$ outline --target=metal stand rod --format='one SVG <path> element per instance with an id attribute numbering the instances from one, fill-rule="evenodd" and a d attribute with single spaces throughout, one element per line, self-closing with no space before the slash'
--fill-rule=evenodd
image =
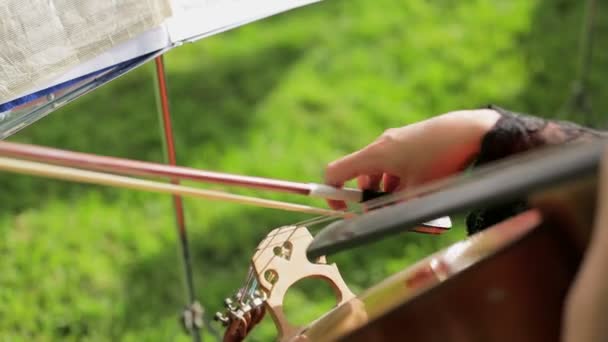
<path id="1" fill-rule="evenodd" d="M 168 163 L 173 166 L 177 165 L 172 125 L 171 121 L 168 94 L 165 70 L 163 57 L 162 55 L 155 58 L 157 85 L 157 91 L 160 107 L 160 120 L 162 124 L 162 131 L 163 143 Z M 182 255 L 187 292 L 188 308 L 194 307 L 196 303 L 192 266 L 186 227 L 182 198 L 177 195 L 173 195 L 173 202 L 175 215 Z M 201 335 L 197 324 L 192 324 L 190 331 L 193 341 L 196 342 L 201 342 Z M 171 179 L 172 183 L 177 184 L 180 182 L 176 179 Z"/>

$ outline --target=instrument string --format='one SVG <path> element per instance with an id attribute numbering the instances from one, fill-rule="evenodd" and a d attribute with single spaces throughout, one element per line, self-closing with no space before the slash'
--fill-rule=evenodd
<path id="1" fill-rule="evenodd" d="M 243 286 L 239 289 L 238 294 L 238 301 L 242 303 L 244 299 L 246 290 L 248 289 L 251 283 L 254 276 L 253 272 L 253 268 L 250 266 L 248 270 L 247 276 Z"/>
<path id="2" fill-rule="evenodd" d="M 419 187 L 409 190 L 404 190 L 390 194 L 385 195 L 385 196 L 367 201 L 363 205 L 359 205 L 350 211 L 345 212 L 344 219 L 357 216 L 367 211 L 369 211 L 405 200 L 440 189 L 453 182 L 455 180 L 447 179 L 443 181 L 439 181 L 429 185 Z M 336 217 L 324 215 L 311 218 L 294 223 L 288 224 L 292 227 L 291 234 L 295 233 L 295 228 L 299 226 L 304 226 L 308 228 L 340 219 Z M 254 266 L 250 265 L 246 282 L 240 291 L 241 293 L 250 286 L 251 282 L 255 281 Z M 283 244 L 283 241 L 276 243 L 269 243 L 265 245 L 263 249 L 273 248 Z M 273 235 L 269 235 L 265 238 L 272 238 L 284 232 L 280 230 Z M 268 265 L 266 265 L 259 274 L 263 274 Z M 260 285 L 254 284 L 255 290 Z M 285 239 L 286 240 L 292 237 L 291 236 Z M 251 263 L 255 262 L 254 258 Z M 241 300 L 244 298 L 241 295 Z"/>
<path id="3" fill-rule="evenodd" d="M 105 173 L 21 160 L 0 157 L 0 169 L 16 172 L 80 182 L 114 186 L 119 187 L 173 194 L 180 194 L 195 197 L 229 201 L 289 211 L 294 211 L 317 214 L 318 216 L 292 223 L 288 226 L 304 226 L 308 228 L 339 219 L 348 219 L 381 207 L 418 196 L 425 193 L 437 190 L 454 181 L 450 180 L 433 183 L 429 186 L 420 187 L 386 195 L 366 202 L 348 211 L 338 211 L 313 207 L 297 204 L 266 200 L 255 197 L 240 196 L 227 193 L 185 187 L 179 185 L 163 183 Z M 239 301 L 245 300 L 260 287 L 252 268 L 250 266 L 244 285 L 240 290 L 238 295 Z M 264 248 L 273 248 L 281 243 L 270 243 Z M 195 296 L 189 296 L 191 300 Z"/>
<path id="4" fill-rule="evenodd" d="M 292 238 L 295 232 L 297 227 L 302 225 L 293 225 L 287 230 L 284 228 L 278 228 L 278 232 L 272 235 L 267 235 L 265 241 L 270 238 L 270 241 L 261 248 L 255 251 L 264 251 L 278 246 L 282 246 L 284 242 Z M 255 291 L 259 289 L 259 282 L 257 281 L 253 265 L 256 262 L 257 258 L 253 258 L 248 269 L 248 273 L 244 284 L 237 293 L 237 295 L 239 302 L 243 303 L 245 298 L 245 294 L 252 295 Z M 274 258 L 279 256 L 275 254 L 270 259 L 266 265 L 261 268 L 260 274 L 263 275 Z M 284 233 L 288 232 L 289 236 L 275 243 L 271 242 L 280 235 L 284 234 Z"/>
<path id="5" fill-rule="evenodd" d="M 345 212 L 344 219 L 357 216 L 367 211 L 369 211 L 401 201 L 409 199 L 438 189 L 444 187 L 454 180 L 447 180 L 434 183 L 428 186 L 420 187 L 410 190 L 406 190 L 386 195 L 382 197 L 370 200 L 361 205 L 356 206 L 355 208 Z M 290 224 L 278 229 L 276 233 L 267 235 L 265 239 L 271 239 L 259 250 L 267 250 L 279 246 L 283 246 L 284 242 L 291 239 L 297 227 L 304 226 L 308 228 L 339 219 L 333 216 L 322 215 Z M 253 258 L 249 266 L 245 283 L 242 286 L 237 293 L 238 300 L 242 303 L 247 299 L 246 296 L 251 296 L 260 289 L 260 284 L 257 280 L 257 276 L 253 266 L 258 258 Z M 275 254 L 270 259 L 259 271 L 259 276 L 263 276 L 274 258 L 279 256 Z M 284 234 L 289 231 L 289 236 L 274 243 L 273 240 L 280 235 Z M 284 228 L 288 229 L 287 232 Z"/>
<path id="6" fill-rule="evenodd" d="M 465 172 L 460 174 L 448 177 L 408 189 L 386 195 L 366 202 L 353 210 L 345 212 L 351 216 L 346 218 L 347 220 L 351 217 L 357 216 L 359 214 L 403 201 L 411 200 L 424 195 L 457 187 L 470 181 L 472 174 L 477 178 L 483 178 L 512 165 L 518 165 L 538 158 L 538 154 L 531 154 L 526 156 L 520 156 L 515 160 L 508 159 L 494 163 L 493 165 L 487 165 L 481 168 L 477 168 L 474 174 Z M 310 226 L 338 219 L 334 217 L 320 216 L 295 223 L 291 223 L 290 226 Z M 266 245 L 267 249 L 273 247 L 273 245 Z"/>
<path id="7" fill-rule="evenodd" d="M 401 202 L 412 200 L 418 197 L 439 191 L 443 191 L 460 185 L 465 184 L 469 181 L 471 173 L 464 172 L 413 187 L 387 194 L 383 196 L 367 201 L 351 210 L 344 212 L 343 218 L 348 219 L 353 218 L 361 214 Z M 476 178 L 483 178 L 509 166 L 514 165 L 514 163 L 521 164 L 538 158 L 537 154 L 521 155 L 515 160 L 507 159 L 482 167 L 476 169 L 474 174 Z M 295 223 L 291 225 L 305 225 L 307 224 L 314 225 L 338 219 L 339 217 L 320 216 Z"/>

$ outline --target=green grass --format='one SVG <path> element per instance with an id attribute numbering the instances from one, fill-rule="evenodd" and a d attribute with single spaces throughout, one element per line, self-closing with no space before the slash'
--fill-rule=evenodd
<path id="1" fill-rule="evenodd" d="M 411 123 L 449 110 L 478 107 L 492 102 L 515 110 L 554 116 L 567 98 L 575 71 L 577 42 L 582 11 L 581 1 L 461 1 L 331 0 L 175 49 L 166 56 L 179 163 L 207 169 L 301 181 L 321 181 L 325 163 L 368 143 L 387 128 Z M 188 340 L 176 323 L 185 295 L 171 203 L 168 197 L 5 174 L 0 177 L 2 212 L 0 216 L 0 341 L 101 340 Z M 79 100 L 11 138 L 20 141 L 108 155 L 158 161 L 163 159 L 152 86 L 152 67 L 148 65 Z M 273 228 L 302 220 L 307 216 L 209 201 L 186 200 L 186 212 L 194 262 L 198 297 L 211 315 L 243 281 L 254 246 Z M 358 292 L 435 250 L 465 236 L 461 226 L 442 238 L 408 234 L 334 257 L 351 288 Z M 326 290 L 308 284 L 291 293 L 288 302 L 294 321 L 304 322 L 315 317 L 331 304 Z M 596 47 L 590 88 L 596 114 L 607 113 L 607 99 L 608 52 Z M 608 39 L 605 7 L 601 9 L 595 46 Z M 253 340 L 265 341 L 275 334 L 269 319 L 253 333 Z M 273 198 L 320 205 L 324 203 L 285 195 L 263 194 Z M 573 112 L 565 118 L 581 121 L 587 119 Z"/>

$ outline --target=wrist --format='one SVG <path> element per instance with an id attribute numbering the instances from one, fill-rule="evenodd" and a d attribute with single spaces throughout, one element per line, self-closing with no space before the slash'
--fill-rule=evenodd
<path id="1" fill-rule="evenodd" d="M 467 121 L 470 125 L 469 129 L 474 133 L 474 135 L 480 139 L 480 143 L 482 138 L 494 128 L 501 117 L 501 114 L 497 111 L 493 109 L 479 109 L 467 111 L 463 114 L 467 116 Z"/>
<path id="2" fill-rule="evenodd" d="M 483 135 L 492 130 L 496 125 L 496 124 L 502 116 L 499 112 L 493 109 L 479 109 L 475 111 L 475 113 L 478 119 L 476 120 L 477 128 Z"/>
<path id="3" fill-rule="evenodd" d="M 501 114 L 497 111 L 493 109 L 477 109 L 473 110 L 466 110 L 451 112 L 447 114 L 448 118 L 447 120 L 441 120 L 441 123 L 449 130 L 457 129 L 460 133 L 456 135 L 461 137 L 460 143 L 474 143 L 478 145 L 481 145 L 483 138 L 494 128 L 501 117 Z"/>

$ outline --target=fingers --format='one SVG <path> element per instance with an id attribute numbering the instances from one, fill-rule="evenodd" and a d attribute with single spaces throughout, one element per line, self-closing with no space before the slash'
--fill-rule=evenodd
<path id="1" fill-rule="evenodd" d="M 359 188 L 378 190 L 382 187 L 385 192 L 398 191 L 430 181 L 442 178 L 461 171 L 464 165 L 467 165 L 477 156 L 482 138 L 497 122 L 501 115 L 493 110 L 460 111 L 443 114 L 415 124 L 387 130 L 372 143 L 363 149 L 330 163 L 326 171 L 326 183 L 335 186 L 341 186 L 346 182 L 357 177 Z M 347 206 L 342 202 L 331 201 L 330 206 L 335 209 L 343 209 Z"/>
<path id="2" fill-rule="evenodd" d="M 365 190 L 369 190 L 378 191 L 380 190 L 380 186 L 383 176 L 382 174 L 375 174 L 371 175 L 361 175 L 357 177 L 358 185 L 360 189 Z"/>
<path id="3" fill-rule="evenodd" d="M 341 186 L 346 182 L 360 175 L 382 174 L 382 169 L 379 159 L 376 152 L 375 153 L 376 148 L 368 147 L 348 155 L 329 164 L 326 170 L 325 180 L 327 184 L 335 186 Z"/>
<path id="4" fill-rule="evenodd" d="M 338 187 L 342 187 L 345 182 L 357 177 L 360 189 L 379 189 L 380 183 L 382 179 L 382 170 L 376 149 L 371 145 L 361 150 L 348 155 L 329 164 L 326 169 L 325 180 L 327 184 Z M 346 203 L 342 201 L 328 200 L 329 206 L 335 210 L 345 210 L 347 207 Z"/>
<path id="5" fill-rule="evenodd" d="M 384 189 L 382 189 L 386 192 L 392 192 L 394 191 L 399 187 L 401 183 L 401 179 L 397 176 L 386 173 L 385 172 L 383 179 L 383 185 Z"/>
<path id="6" fill-rule="evenodd" d="M 329 207 L 335 210 L 346 210 L 347 208 L 346 202 L 338 200 L 327 199 L 327 204 L 328 202 Z M 341 188 L 342 186 L 343 188 L 343 183 L 339 183 L 337 184 L 332 184 L 333 186 Z"/>

